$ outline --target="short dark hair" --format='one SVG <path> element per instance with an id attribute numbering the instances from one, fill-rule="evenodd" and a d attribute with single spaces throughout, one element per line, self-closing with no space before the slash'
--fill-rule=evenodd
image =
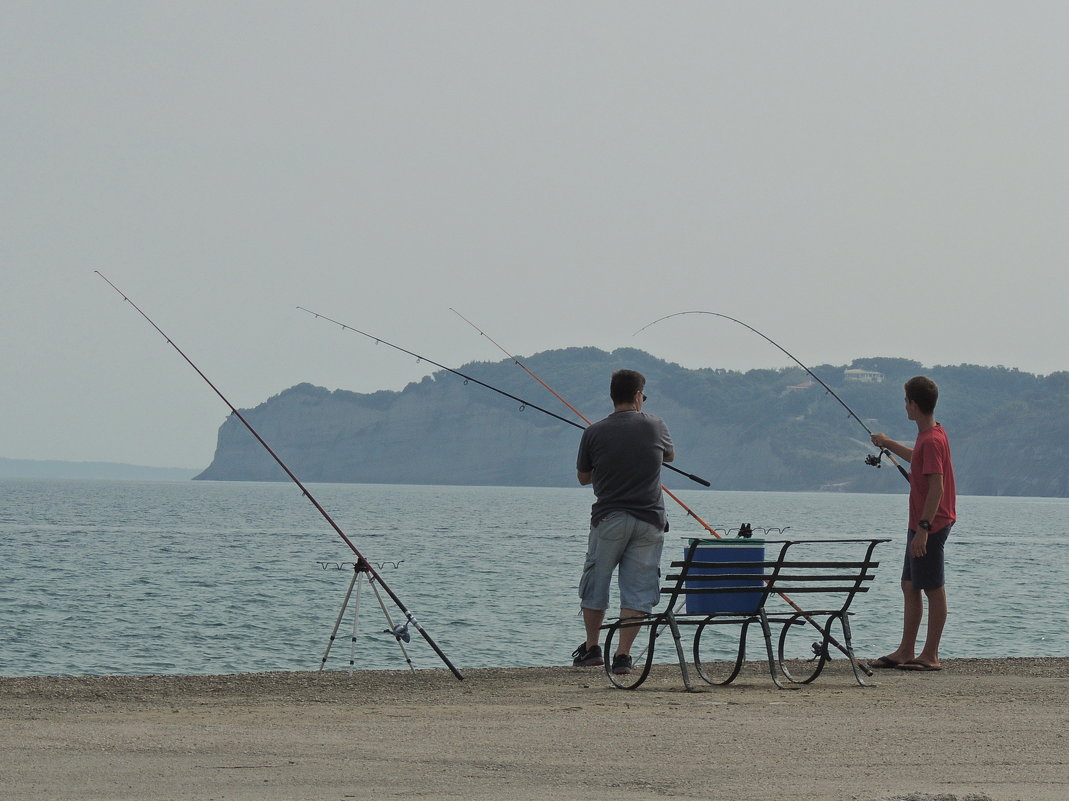
<path id="1" fill-rule="evenodd" d="M 924 376 L 915 376 L 904 384 L 906 398 L 914 402 L 922 413 L 926 415 L 933 415 L 938 399 L 939 391 L 934 381 Z"/>
<path id="2" fill-rule="evenodd" d="M 644 389 L 646 378 L 640 373 L 634 370 L 623 369 L 615 371 L 612 375 L 610 385 L 610 396 L 614 404 L 625 403 L 633 399 L 636 394 Z"/>

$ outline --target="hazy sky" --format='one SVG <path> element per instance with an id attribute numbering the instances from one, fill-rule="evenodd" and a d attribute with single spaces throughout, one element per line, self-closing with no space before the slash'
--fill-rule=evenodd
<path id="1" fill-rule="evenodd" d="M 925 364 L 999 364 L 1041 374 L 1068 369 L 1069 47 L 1069 6 L 1063 2 L 726 3 L 572 2 L 0 2 L 0 186 L 0 255 L 3 277 L 0 456 L 205 467 L 228 409 L 160 336 L 92 272 L 99 269 L 131 296 L 239 407 L 252 406 L 299 382 L 360 391 L 399 387 L 428 373 L 426 366 L 296 311 L 297 304 L 323 312 L 451 366 L 501 355 L 448 310 L 454 306 L 519 356 L 572 345 L 635 346 L 680 364 L 738 369 L 786 365 L 783 355 L 743 328 L 705 315 L 670 320 L 634 338 L 634 331 L 657 317 L 690 308 L 741 317 L 812 366 L 877 355 L 909 357 Z"/>

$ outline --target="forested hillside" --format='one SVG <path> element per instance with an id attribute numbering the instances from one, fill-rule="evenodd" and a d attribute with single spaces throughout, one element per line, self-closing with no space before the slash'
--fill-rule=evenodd
<path id="1" fill-rule="evenodd" d="M 585 415 L 596 420 L 611 411 L 607 383 L 612 370 L 630 366 L 648 376 L 646 411 L 666 418 L 678 448 L 678 467 L 709 479 L 715 489 L 772 490 L 904 491 L 905 482 L 885 458 L 882 470 L 865 465 L 865 456 L 875 453 L 864 427 L 800 367 L 742 372 L 714 369 L 687 369 L 633 349 L 570 348 L 537 354 L 523 361 Z M 575 483 L 574 461 L 580 430 L 442 370 L 397 392 L 361 394 L 300 384 L 243 413 L 302 480 L 332 482 L 568 486 Z M 811 368 L 872 429 L 909 442 L 916 427 L 904 417 L 902 383 L 920 372 L 932 377 L 942 388 L 937 417 L 950 433 L 960 494 L 1069 496 L 1069 372 L 1038 376 L 1011 369 L 969 365 L 925 367 L 903 358 L 864 358 L 847 365 L 816 365 Z M 233 415 L 221 427 L 214 461 L 198 478 L 222 480 L 282 480 L 282 473 Z M 575 416 L 511 360 L 470 364 L 457 370 L 566 417 Z M 698 486 L 666 471 L 665 482 L 668 487 Z"/>

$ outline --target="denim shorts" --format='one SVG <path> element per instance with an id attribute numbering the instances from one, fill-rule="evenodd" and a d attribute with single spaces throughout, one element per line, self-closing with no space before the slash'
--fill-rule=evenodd
<path id="1" fill-rule="evenodd" d="M 929 532 L 925 557 L 911 557 L 910 546 L 916 531 L 908 530 L 902 576 L 902 581 L 910 581 L 917 590 L 933 590 L 945 586 L 944 547 L 953 523 L 938 531 Z"/>
<path id="2" fill-rule="evenodd" d="M 664 541 L 664 532 L 657 526 L 640 520 L 624 512 L 613 512 L 591 527 L 583 573 L 578 587 L 582 607 L 598 610 L 608 609 L 610 584 L 614 569 L 619 567 L 618 580 L 621 607 L 649 614 L 660 599 L 660 564 Z"/>

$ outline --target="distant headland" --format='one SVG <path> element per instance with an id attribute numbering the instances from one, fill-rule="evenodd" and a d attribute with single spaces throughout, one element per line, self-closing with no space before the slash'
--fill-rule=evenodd
<path id="1" fill-rule="evenodd" d="M 39 460 L 15 459 L 0 457 L 0 478 L 5 478 L 135 480 L 170 480 L 177 481 L 193 479 L 199 471 L 191 469 L 143 466 L 108 462 L 73 462 L 54 460 Z"/>
<path id="2" fill-rule="evenodd" d="M 688 369 L 635 349 L 566 348 L 524 357 L 524 363 L 592 420 L 611 411 L 606 389 L 611 371 L 625 366 L 643 371 L 648 381 L 647 411 L 666 418 L 678 450 L 678 465 L 711 481 L 714 490 L 904 492 L 906 483 L 889 463 L 879 470 L 864 463 L 874 451 L 866 432 L 823 387 L 798 367 L 754 370 Z M 443 370 L 399 390 L 363 394 L 299 384 L 242 413 L 301 479 L 312 482 L 573 486 L 578 429 Z M 813 365 L 812 370 L 864 420 L 864 426 L 906 441 L 916 432 L 903 411 L 901 383 L 916 374 L 930 375 L 942 389 L 937 416 L 951 436 L 959 494 L 1069 497 L 1069 371 L 1039 377 L 1013 368 L 967 365 L 926 367 L 907 359 L 874 357 L 854 360 L 850 365 Z M 214 461 L 196 478 L 218 480 L 285 480 L 284 474 L 233 415 L 220 427 Z M 567 418 L 575 416 L 511 360 L 465 364 L 457 370 Z M 666 486 L 698 488 L 684 478 L 665 473 Z"/>

